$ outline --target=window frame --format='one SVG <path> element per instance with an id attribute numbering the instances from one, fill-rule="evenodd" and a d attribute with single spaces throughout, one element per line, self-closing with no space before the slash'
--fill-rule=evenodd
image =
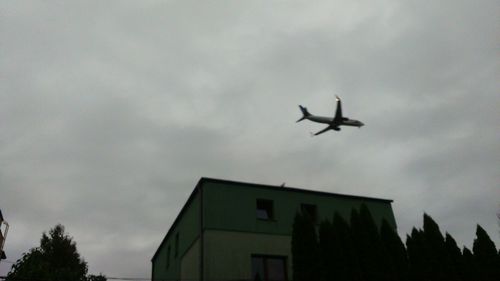
<path id="1" fill-rule="evenodd" d="M 272 259 L 278 259 L 283 261 L 284 271 L 284 281 L 288 281 L 288 256 L 282 255 L 275 255 L 255 254 L 251 254 L 251 267 L 254 258 L 261 258 L 262 260 L 263 266 L 264 276 L 262 276 L 262 281 L 268 281 L 269 276 L 267 275 L 269 274 L 267 260 Z M 251 274 L 253 274 L 253 269 L 251 269 Z M 250 278 L 254 278 L 252 275 Z"/>
<path id="2" fill-rule="evenodd" d="M 256 217 L 258 220 L 267 221 L 275 221 L 275 215 L 274 200 L 270 199 L 258 198 L 256 200 L 256 210 L 255 208 L 256 213 Z M 267 218 L 261 217 L 259 215 L 259 211 L 260 211 L 263 210 L 267 213 Z"/>

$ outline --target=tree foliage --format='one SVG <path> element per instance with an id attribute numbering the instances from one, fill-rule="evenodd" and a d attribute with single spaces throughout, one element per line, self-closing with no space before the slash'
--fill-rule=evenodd
<path id="1" fill-rule="evenodd" d="M 319 280 L 320 272 L 319 244 L 314 223 L 312 222 L 310 218 L 299 213 L 297 213 L 294 220 L 292 238 L 292 252 L 295 253 L 292 258 L 293 276 L 293 280 L 298 281 L 302 281 Z"/>
<path id="2" fill-rule="evenodd" d="M 88 275 L 87 280 L 90 281 L 107 281 L 107 279 L 103 274 L 99 274 L 97 275 Z"/>
<path id="3" fill-rule="evenodd" d="M 462 253 L 455 240 L 449 233 L 446 233 L 445 238 L 445 250 L 449 260 L 449 267 L 448 269 L 450 273 L 455 275 L 454 278 L 456 280 L 468 280 L 467 277 L 464 260 Z"/>
<path id="4" fill-rule="evenodd" d="M 414 227 L 411 232 L 411 233 L 407 238 L 406 244 L 409 262 L 409 273 L 412 280 L 428 280 L 431 273 L 426 258 L 428 254 L 428 250 L 423 231 L 419 230 Z"/>
<path id="5" fill-rule="evenodd" d="M 458 274 L 454 270 L 450 255 L 452 254 L 447 252 L 446 247 L 445 240 L 441 232 L 437 223 L 428 215 L 424 213 L 423 235 L 424 235 L 427 251 L 426 260 L 430 273 L 429 280 L 451 280 L 449 281 L 459 280 Z M 451 234 L 449 239 L 452 239 Z"/>
<path id="6" fill-rule="evenodd" d="M 334 230 L 331 221 L 322 221 L 319 227 L 319 237 L 320 259 L 320 280 L 325 281 L 332 280 L 332 278 L 335 274 L 335 268 L 336 262 L 334 258 L 334 254 L 336 251 L 336 242 L 332 239 Z"/>
<path id="7" fill-rule="evenodd" d="M 464 268 L 462 269 L 463 275 L 463 280 L 478 280 L 477 274 L 478 270 L 477 266 L 476 266 L 473 254 L 467 247 L 464 247 L 462 252 L 462 256 L 464 263 Z"/>
<path id="8" fill-rule="evenodd" d="M 24 280 L 40 280 L 63 281 L 106 281 L 105 275 L 93 275 L 87 276 L 88 267 L 86 263 L 77 251 L 76 244 L 70 236 L 65 233 L 64 226 L 59 224 L 50 230 L 48 234 L 43 233 L 40 242 L 40 246 L 31 249 L 20 258 L 12 267 L 6 278 L 7 281 Z"/>
<path id="9" fill-rule="evenodd" d="M 365 280 L 394 280 L 394 269 L 388 258 L 387 252 L 382 243 L 378 227 L 373 218 L 370 211 L 366 205 L 362 203 L 359 213 L 359 222 L 355 222 L 358 226 L 359 231 L 358 238 L 355 244 L 357 246 L 360 263 Z"/>
<path id="10" fill-rule="evenodd" d="M 419 280 L 439 280 L 462 281 L 474 280 L 485 281 L 500 280 L 500 254 L 486 232 L 478 224 L 472 252 L 465 247 L 462 252 L 453 237 L 448 233 L 443 236 L 437 223 L 426 213 L 423 217 L 423 229 L 413 228 L 406 240 L 406 247 L 393 227 L 387 221 L 375 222 L 367 206 L 362 205 L 360 209 L 353 209 L 348 223 L 340 214 L 335 213 L 332 221 L 323 221 L 319 227 L 319 250 L 313 224 L 309 222 L 300 214 L 296 216 L 292 238 L 292 248 L 294 280 L 354 280 L 358 281 L 379 280 Z"/>
<path id="11" fill-rule="evenodd" d="M 486 232 L 481 226 L 477 225 L 476 234 L 476 238 L 473 243 L 473 249 L 474 259 L 480 273 L 482 280 L 500 280 L 500 258 L 497 253 L 497 250 L 494 243 L 490 238 Z"/>
<path id="12" fill-rule="evenodd" d="M 380 235 L 383 246 L 386 250 L 388 255 L 387 256 L 389 260 L 393 267 L 393 276 L 395 280 L 402 280 L 400 281 L 408 280 L 408 259 L 406 250 L 405 246 L 396 232 L 384 218 L 381 226 Z"/>
<path id="13" fill-rule="evenodd" d="M 357 258 L 356 248 L 354 247 L 350 231 L 349 225 L 344 218 L 337 213 L 335 213 L 333 220 L 331 236 L 327 238 L 333 241 L 334 247 L 334 251 L 331 255 L 334 262 L 332 268 L 334 272 L 330 272 L 330 279 L 326 280 L 356 280 L 360 279 L 359 272 L 359 262 Z"/>

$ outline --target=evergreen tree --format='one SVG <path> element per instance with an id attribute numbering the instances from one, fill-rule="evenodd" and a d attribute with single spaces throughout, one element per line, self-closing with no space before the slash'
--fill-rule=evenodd
<path id="1" fill-rule="evenodd" d="M 456 278 L 458 280 L 467 280 L 467 276 L 465 270 L 465 265 L 462 253 L 459 248 L 454 238 L 448 233 L 446 233 L 445 238 L 445 249 L 451 263 L 451 266 L 450 270 Z"/>
<path id="2" fill-rule="evenodd" d="M 442 281 L 440 280 L 456 280 L 457 278 L 456 274 L 452 271 L 452 267 L 451 262 L 446 252 L 445 243 L 444 238 L 436 222 L 428 215 L 424 214 L 423 222 L 423 226 L 425 241 L 427 245 L 427 255 L 426 257 L 429 268 L 431 272 L 430 280 Z"/>
<path id="3" fill-rule="evenodd" d="M 478 274 L 477 267 L 475 263 L 474 257 L 472 253 L 468 248 L 464 247 L 462 253 L 463 260 L 464 264 L 462 271 L 463 276 L 464 276 L 463 280 L 465 281 L 474 280 L 479 280 L 478 278 Z"/>
<path id="4" fill-rule="evenodd" d="M 447 232 L 444 238 L 438 225 L 430 216 L 424 214 L 423 231 L 413 228 L 411 234 L 407 235 L 406 248 L 395 231 L 386 220 L 382 221 L 380 233 L 366 205 L 362 205 L 359 211 L 354 208 L 351 213 L 350 225 L 336 212 L 332 223 L 327 221 L 321 223 L 319 230 L 319 243 L 316 234 L 314 225 L 309 218 L 297 214 L 294 223 L 292 241 L 294 280 L 354 280 L 358 281 L 371 280 L 377 281 L 382 280 L 426 280 L 433 281 L 448 280 L 465 281 L 472 280 L 487 281 L 500 280 L 500 253 L 484 229 L 478 225 L 473 246 L 473 253 L 465 247 L 461 253 L 454 238 Z M 37 258 L 37 253 L 33 252 L 33 259 Z"/>
<path id="5" fill-rule="evenodd" d="M 359 264 L 359 278 L 362 280 L 367 280 L 367 273 L 366 273 L 369 261 L 368 252 L 363 233 L 364 229 L 360 217 L 358 209 L 352 208 L 350 218 L 350 223 L 351 235 L 353 243 L 353 248 L 357 257 Z"/>
<path id="6" fill-rule="evenodd" d="M 292 256 L 293 276 L 293 280 L 298 281 L 302 281 L 319 280 L 319 268 L 320 270 L 319 261 L 319 248 L 318 241 L 314 224 L 309 218 L 305 217 L 298 212 L 295 217 L 292 232 Z"/>
<path id="7" fill-rule="evenodd" d="M 355 210 L 352 211 L 351 216 L 351 231 L 355 247 L 359 262 L 361 277 L 365 280 L 371 280 L 375 281 L 380 280 L 393 280 L 393 267 L 387 259 L 387 254 L 381 242 L 379 232 L 369 210 L 365 204 L 362 204 L 359 213 Z"/>
<path id="8" fill-rule="evenodd" d="M 490 280 L 500 280 L 500 262 L 494 242 L 490 238 L 486 232 L 481 226 L 477 225 L 476 234 L 476 238 L 473 243 L 473 249 L 474 259 L 481 275 L 481 280 L 489 281 Z"/>
<path id="9" fill-rule="evenodd" d="M 101 274 L 97 275 L 89 275 L 87 279 L 87 281 L 107 281 L 107 279 L 105 275 Z"/>
<path id="10" fill-rule="evenodd" d="M 359 266 L 350 232 L 350 228 L 349 225 L 341 215 L 337 213 L 335 213 L 333 221 L 333 237 L 332 237 L 334 246 L 333 259 L 335 262 L 335 273 L 330 280 L 340 280 L 359 280 Z"/>
<path id="11" fill-rule="evenodd" d="M 384 219 L 382 223 L 380 236 L 381 236 L 382 243 L 387 251 L 394 267 L 394 275 L 396 280 L 408 280 L 408 269 L 408 260 L 406 248 L 401 239 L 394 229 L 390 226 L 388 222 Z"/>
<path id="12" fill-rule="evenodd" d="M 60 281 L 85 281 L 87 272 L 87 264 L 80 256 L 76 248 L 76 244 L 64 231 L 64 227 L 59 224 L 49 231 L 49 235 L 43 233 L 40 243 L 40 247 L 32 249 L 14 264 L 7 276 L 7 281 L 19 279 L 24 279 Z"/>
<path id="13" fill-rule="evenodd" d="M 415 228 L 413 228 L 410 236 L 407 235 L 407 239 L 406 243 L 409 262 L 409 269 L 411 280 L 419 281 L 422 280 L 431 280 L 431 273 L 427 261 L 427 246 L 425 242 L 425 238 L 422 231 Z"/>
<path id="14" fill-rule="evenodd" d="M 334 280 L 335 272 L 335 262 L 334 258 L 335 250 L 333 228 L 332 222 L 326 221 L 321 222 L 319 229 L 319 234 L 320 256 L 320 280 L 325 281 Z"/>
<path id="15" fill-rule="evenodd" d="M 39 248 L 33 248 L 26 252 L 22 256 L 12 267 L 6 278 L 7 281 L 14 281 L 19 278 L 34 279 L 46 280 L 50 278 L 50 266 L 45 258 Z"/>

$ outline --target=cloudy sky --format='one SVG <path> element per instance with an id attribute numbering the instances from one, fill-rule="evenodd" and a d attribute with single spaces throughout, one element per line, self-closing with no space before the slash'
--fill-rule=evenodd
<path id="1" fill-rule="evenodd" d="M 397 0 L 363 1 L 281 1 L 3 1 L 0 5 L 0 208 L 11 226 L 6 244 L 8 260 L 15 261 L 27 250 L 38 245 L 41 233 L 62 222 L 89 264 L 89 272 L 124 277 L 150 277 L 150 259 L 200 176 L 279 185 L 285 181 L 288 186 L 333 192 L 393 199 L 399 233 L 403 236 L 414 226 L 421 227 L 423 212 L 427 212 L 462 245 L 471 246 L 479 222 L 500 247 L 499 227 L 496 215 L 500 207 L 500 127 L 498 1 L 403 1 Z M 321 130 L 324 126 L 306 121 L 295 124 L 300 115 L 297 105 L 302 104 L 315 114 L 334 115 L 334 94 L 342 96 L 345 115 L 365 122 L 365 128 L 347 128 L 312 138 L 309 133 Z M 11 264 L 1 262 L 0 275 L 6 275 Z"/>

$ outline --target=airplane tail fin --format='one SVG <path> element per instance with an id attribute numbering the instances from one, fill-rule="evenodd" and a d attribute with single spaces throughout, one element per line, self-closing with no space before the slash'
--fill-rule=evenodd
<path id="1" fill-rule="evenodd" d="M 303 115 L 300 119 L 295 122 L 299 122 L 305 119 L 309 116 L 312 115 L 308 112 L 307 108 L 300 105 L 299 106 L 299 107 Z"/>

